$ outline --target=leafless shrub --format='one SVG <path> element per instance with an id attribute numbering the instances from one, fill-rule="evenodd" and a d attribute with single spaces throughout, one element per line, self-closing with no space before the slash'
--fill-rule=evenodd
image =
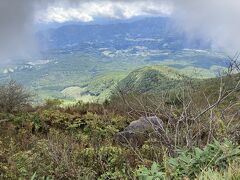
<path id="1" fill-rule="evenodd" d="M 229 61 L 227 73 L 229 75 L 234 74 L 232 73 L 240 72 L 240 64 L 239 60 L 240 52 L 238 52 L 232 57 L 228 56 Z"/>
<path id="2" fill-rule="evenodd" d="M 54 175 L 54 176 L 60 178 L 58 179 L 63 179 L 77 177 L 80 172 L 80 170 L 76 163 L 74 159 L 75 158 L 74 156 L 77 148 L 79 148 L 77 143 L 75 142 L 73 137 L 69 136 L 67 136 L 56 131 L 52 131 L 48 136 L 47 143 L 48 141 L 48 152 L 52 162 L 54 162 L 57 166 L 61 167 L 60 172 Z"/>
<path id="3" fill-rule="evenodd" d="M 14 81 L 10 81 L 9 83 L 2 85 L 0 85 L 0 112 L 4 112 L 11 113 L 16 111 L 20 111 L 24 106 L 28 105 L 32 96 L 23 86 L 19 84 Z"/>

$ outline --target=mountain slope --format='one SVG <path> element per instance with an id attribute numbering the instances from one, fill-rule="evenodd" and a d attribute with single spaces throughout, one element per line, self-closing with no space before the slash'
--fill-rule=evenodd
<path id="1" fill-rule="evenodd" d="M 146 66 L 148 67 L 141 68 L 136 70 L 132 72 L 125 78 L 118 83 L 118 90 L 119 90 L 124 93 L 134 92 L 141 93 L 152 93 L 160 91 L 167 90 L 172 88 L 176 88 L 180 85 L 182 81 L 185 76 L 179 73 L 175 70 L 165 66 Z"/>

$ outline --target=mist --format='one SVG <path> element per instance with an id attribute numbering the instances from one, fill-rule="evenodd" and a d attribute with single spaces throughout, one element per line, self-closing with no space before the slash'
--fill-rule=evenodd
<path id="1" fill-rule="evenodd" d="M 160 14 L 158 8 L 164 11 L 168 6 L 171 11 L 166 13 L 169 17 L 174 19 L 180 31 L 184 31 L 188 34 L 190 39 L 193 37 L 203 37 L 201 38 L 212 43 L 212 48 L 221 50 L 229 53 L 233 53 L 240 50 L 240 35 L 239 37 L 240 23 L 238 20 L 240 17 L 240 2 L 235 0 L 173 0 L 167 1 L 163 0 L 135 1 L 130 2 L 126 0 L 112 1 L 108 0 L 104 1 L 60 0 L 51 1 L 43 0 L 0 0 L 0 63 L 12 61 L 12 59 L 27 57 L 37 53 L 38 49 L 34 39 L 34 34 L 36 30 L 34 25 L 39 18 L 45 17 L 46 9 L 62 6 L 63 11 L 67 7 L 73 8 L 82 4 L 85 3 L 84 9 L 82 9 L 89 17 L 83 16 L 89 20 L 94 20 L 94 16 L 110 16 L 120 18 L 131 18 L 131 16 L 127 17 L 126 12 L 127 12 L 131 15 L 139 15 L 146 14 L 153 15 Z M 94 9 L 86 10 L 88 2 L 100 3 L 100 7 L 107 3 L 110 5 L 115 3 L 119 4 L 118 8 L 108 13 L 104 10 L 98 9 L 97 13 L 93 15 Z M 123 12 L 125 7 L 132 7 Z M 139 5 L 142 8 L 135 8 Z M 132 6 L 127 6 L 129 2 Z M 163 4 L 165 5 L 165 9 L 163 9 Z M 57 13 L 55 17 L 59 17 Z M 69 19 L 65 19 L 66 22 Z"/>
<path id="2" fill-rule="evenodd" d="M 202 39 L 212 42 L 212 48 L 221 50 L 232 54 L 240 50 L 240 20 L 240 1 L 232 0 L 199 0 L 195 1 L 191 0 L 177 0 L 173 1 L 175 8 L 174 12 L 172 16 L 180 28 L 188 33 L 189 37 L 202 37 Z"/>
<path id="3" fill-rule="evenodd" d="M 28 0 L 2 0 L 0 3 L 0 63 L 9 62 L 13 58 L 27 56 L 28 52 L 33 50 L 33 39 L 32 32 L 33 28 L 32 24 L 34 16 L 34 11 L 33 4 Z"/>

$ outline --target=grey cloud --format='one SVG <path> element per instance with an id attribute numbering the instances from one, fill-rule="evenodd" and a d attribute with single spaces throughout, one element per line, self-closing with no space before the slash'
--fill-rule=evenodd
<path id="1" fill-rule="evenodd" d="M 0 58 L 3 59 L 13 56 L 18 55 L 16 54 L 22 55 L 26 52 L 23 52 L 23 51 L 26 41 L 30 41 L 28 36 L 31 31 L 32 26 L 31 25 L 32 20 L 34 11 L 33 10 L 33 5 L 30 1 L 26 0 L 1 0 L 0 3 Z"/>
<path id="2" fill-rule="evenodd" d="M 236 0 L 172 0 L 134 0 L 130 1 L 126 0 L 112 0 L 112 2 L 123 2 L 136 3 L 136 5 L 142 2 L 146 3 L 145 11 L 154 14 L 154 10 L 147 5 L 153 4 L 157 7 L 161 8 L 160 7 L 162 3 L 167 3 L 174 7 L 174 10 L 172 16 L 181 31 L 186 31 L 191 39 L 192 35 L 193 36 L 201 37 L 207 41 L 213 42 L 212 43 L 213 48 L 221 49 L 230 53 L 235 53 L 236 51 L 240 51 L 240 34 L 239 36 L 240 28 L 240 1 Z M 79 1 L 73 0 L 65 0 L 65 2 L 75 3 L 79 3 Z M 93 1 L 96 2 L 102 2 L 104 1 L 98 0 Z M 124 16 L 119 12 L 118 12 L 119 16 Z"/>
<path id="3" fill-rule="evenodd" d="M 179 0 L 173 0 L 175 7 L 175 13 L 173 16 L 180 27 L 186 31 L 191 36 L 202 36 L 203 38 L 212 42 L 214 47 L 222 49 L 230 53 L 234 53 L 240 50 L 240 20 L 240 1 L 232 0 Z"/>

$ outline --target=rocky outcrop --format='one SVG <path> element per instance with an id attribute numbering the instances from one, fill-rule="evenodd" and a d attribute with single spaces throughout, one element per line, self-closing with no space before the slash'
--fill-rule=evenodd
<path id="1" fill-rule="evenodd" d="M 157 136 L 158 131 L 159 133 L 162 128 L 163 124 L 162 120 L 155 116 L 151 117 L 142 117 L 139 119 L 130 123 L 130 125 L 126 127 L 123 131 L 120 132 L 115 135 L 115 141 L 120 144 L 125 145 L 139 146 L 143 145 L 144 141 L 145 141 L 151 137 Z"/>

